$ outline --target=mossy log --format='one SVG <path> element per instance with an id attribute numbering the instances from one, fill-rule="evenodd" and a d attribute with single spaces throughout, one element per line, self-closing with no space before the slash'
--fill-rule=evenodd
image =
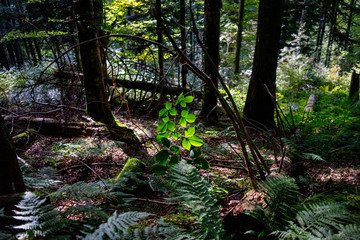
<path id="1" fill-rule="evenodd" d="M 136 158 L 131 158 L 129 159 L 128 159 L 122 170 L 119 174 L 115 179 L 115 181 L 119 181 L 126 172 L 143 172 L 145 168 L 145 164 L 140 160 Z"/>
<path id="2" fill-rule="evenodd" d="M 135 143 L 139 142 L 137 138 L 132 130 L 128 128 L 115 125 L 106 125 L 101 123 L 95 122 L 65 122 L 64 120 L 60 120 L 51 118 L 43 118 L 39 117 L 35 118 L 31 117 L 21 117 L 15 119 L 14 123 L 21 126 L 29 126 L 35 129 L 39 133 L 45 135 L 53 136 L 70 137 L 83 137 L 97 135 L 95 134 L 106 135 L 110 140 L 122 141 L 126 143 Z M 5 117 L 5 120 L 9 123 L 6 125 L 12 125 L 12 120 L 11 122 L 12 117 Z"/>

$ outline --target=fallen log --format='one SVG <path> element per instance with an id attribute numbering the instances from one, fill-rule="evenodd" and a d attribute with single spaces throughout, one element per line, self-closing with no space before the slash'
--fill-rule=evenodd
<path id="1" fill-rule="evenodd" d="M 5 116 L 4 120 L 8 123 L 6 124 L 11 127 L 12 124 L 16 124 L 20 126 L 27 126 L 36 130 L 40 134 L 53 136 L 68 137 L 81 137 L 97 135 L 105 135 L 113 140 L 126 142 L 127 143 L 138 143 L 138 139 L 134 134 L 132 130 L 124 127 L 114 126 L 107 126 L 103 124 L 95 122 L 66 122 L 60 118 L 60 120 L 51 118 L 39 117 L 21 117 L 15 118 L 12 116 Z"/>
<path id="2" fill-rule="evenodd" d="M 146 82 L 133 81 L 116 79 L 115 80 L 117 87 L 121 87 L 131 89 L 143 90 L 144 91 L 159 93 L 168 94 L 174 96 L 180 95 L 182 93 L 186 94 L 189 93 L 196 96 L 196 97 L 200 97 L 202 96 L 202 92 L 200 91 L 185 89 L 181 87 L 175 87 L 163 86 L 152 83 Z M 113 84 L 113 80 L 109 78 L 105 80 L 107 81 L 106 82 L 112 85 Z"/>

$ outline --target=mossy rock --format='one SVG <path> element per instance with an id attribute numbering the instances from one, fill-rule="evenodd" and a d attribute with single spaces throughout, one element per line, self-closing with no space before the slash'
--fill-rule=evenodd
<path id="1" fill-rule="evenodd" d="M 34 129 L 30 129 L 26 131 L 16 135 L 12 137 L 14 143 L 16 147 L 22 147 L 26 145 L 29 141 L 31 141 L 34 135 L 35 130 Z"/>
<path id="2" fill-rule="evenodd" d="M 127 172 L 143 172 L 145 168 L 145 164 L 140 160 L 136 158 L 132 158 L 128 159 L 122 170 L 119 174 L 115 179 L 115 181 L 119 181 L 123 175 Z"/>

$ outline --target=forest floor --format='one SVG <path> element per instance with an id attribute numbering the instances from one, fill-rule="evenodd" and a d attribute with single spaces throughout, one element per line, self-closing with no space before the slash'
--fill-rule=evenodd
<path id="1" fill-rule="evenodd" d="M 117 119 L 125 126 L 133 130 L 147 151 L 147 157 L 142 153 L 134 145 L 112 140 L 102 133 L 96 133 L 91 136 L 82 136 L 74 138 L 64 138 L 57 136 L 38 135 L 21 147 L 22 151 L 19 155 L 29 164 L 26 168 L 32 168 L 30 172 L 39 171 L 45 167 L 55 168 L 63 184 L 72 184 L 80 181 L 89 182 L 97 182 L 107 179 L 113 179 L 119 174 L 127 160 L 134 157 L 139 158 L 147 164 L 147 169 L 141 178 L 146 182 L 151 182 L 151 172 L 149 168 L 154 161 L 151 157 L 155 155 L 161 148 L 155 141 L 158 121 L 154 117 L 143 115 L 134 115 L 132 119 L 122 117 L 128 114 L 124 112 L 118 112 Z M 212 167 L 208 170 L 200 170 L 201 176 L 207 179 L 213 189 L 214 196 L 221 205 L 221 216 L 225 218 L 229 215 L 235 216 L 245 210 L 252 209 L 254 204 L 262 204 L 262 196 L 255 192 L 249 193 L 251 186 L 244 163 L 241 156 L 241 151 L 229 124 L 225 118 L 219 126 L 206 126 L 200 122 L 196 123 L 197 133 L 205 141 L 201 151 Z M 321 198 L 328 198 L 332 196 L 342 195 L 352 199 L 355 205 L 360 206 L 360 198 L 358 192 L 360 176 L 360 155 L 352 152 L 353 159 L 343 158 L 320 161 L 304 160 L 304 172 L 298 182 L 304 199 L 315 194 Z M 130 191 L 132 195 L 128 198 L 129 204 L 116 209 L 121 212 L 132 210 L 137 211 L 146 211 L 175 222 L 188 228 L 194 227 L 193 218 L 179 211 L 175 204 L 167 201 L 168 194 L 158 190 L 150 184 L 138 184 L 139 186 Z M 267 141 L 264 136 L 254 135 L 255 140 L 262 154 L 268 162 L 269 166 L 275 166 L 273 151 L 263 146 Z M 72 200 L 64 199 L 54 203 L 57 210 L 64 211 L 71 206 L 91 204 L 101 204 L 94 201 L 77 202 Z M 83 215 L 71 216 L 74 220 L 83 220 Z M 290 165 L 285 163 L 284 168 L 285 174 L 289 169 Z"/>

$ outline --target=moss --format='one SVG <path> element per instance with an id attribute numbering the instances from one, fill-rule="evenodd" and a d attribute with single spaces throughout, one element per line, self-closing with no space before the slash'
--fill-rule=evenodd
<path id="1" fill-rule="evenodd" d="M 136 158 L 132 158 L 128 159 L 125 165 L 122 170 L 119 174 L 115 179 L 115 181 L 119 181 L 123 175 L 127 172 L 141 172 L 144 170 L 145 166 L 145 164 L 140 160 Z"/>

